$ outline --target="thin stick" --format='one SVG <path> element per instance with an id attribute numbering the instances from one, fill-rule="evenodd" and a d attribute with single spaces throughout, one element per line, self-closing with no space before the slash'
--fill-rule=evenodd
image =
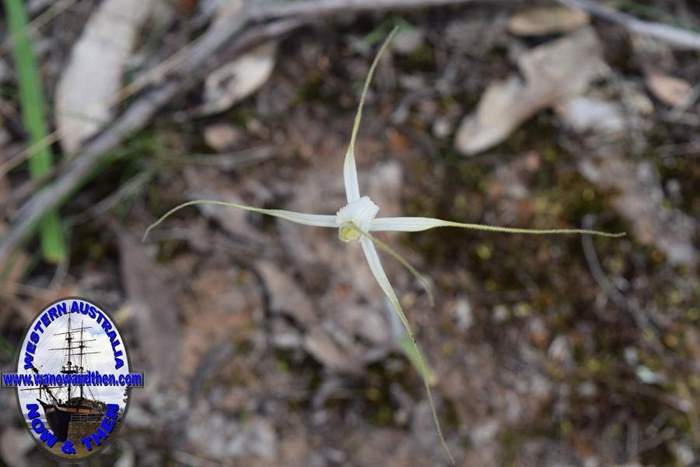
<path id="1" fill-rule="evenodd" d="M 455 5 L 475 2 L 477 0 L 302 0 L 293 2 L 270 1 L 258 3 L 250 12 L 251 18 L 255 20 L 263 20 L 282 17 L 309 18 L 316 18 L 346 13 L 354 13 L 366 11 L 378 11 L 422 8 Z"/>
<path id="2" fill-rule="evenodd" d="M 29 35 L 31 36 L 37 32 L 43 26 L 75 4 L 78 0 L 62 0 L 55 3 L 29 23 L 27 29 Z M 0 46 L 0 56 L 1 56 L 8 52 L 13 44 L 13 40 L 12 35 L 6 38 L 4 42 Z"/>
<path id="3" fill-rule="evenodd" d="M 592 1 L 588 0 L 557 0 L 561 3 L 572 8 L 580 9 L 606 20 L 619 24 L 631 31 L 635 33 L 648 36 L 667 43 L 678 48 L 691 49 L 700 49 L 700 34 L 687 30 L 660 23 L 640 20 L 632 15 L 626 14 Z"/>

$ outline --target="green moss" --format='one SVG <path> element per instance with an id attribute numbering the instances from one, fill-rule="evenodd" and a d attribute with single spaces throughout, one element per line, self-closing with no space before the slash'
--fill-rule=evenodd
<path id="1" fill-rule="evenodd" d="M 401 60 L 400 66 L 403 72 L 434 70 L 435 66 L 435 56 L 431 47 L 424 44 L 419 47 L 409 55 L 402 60 Z"/>

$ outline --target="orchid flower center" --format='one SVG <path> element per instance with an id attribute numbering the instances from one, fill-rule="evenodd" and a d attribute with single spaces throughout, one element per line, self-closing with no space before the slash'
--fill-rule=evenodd
<path id="1" fill-rule="evenodd" d="M 361 231 L 368 232 L 374 219 L 379 211 L 379 207 L 366 195 L 357 200 L 349 203 L 338 211 L 336 215 L 336 224 L 339 229 L 339 237 L 341 241 L 348 242 L 359 239 L 361 235 Z"/>

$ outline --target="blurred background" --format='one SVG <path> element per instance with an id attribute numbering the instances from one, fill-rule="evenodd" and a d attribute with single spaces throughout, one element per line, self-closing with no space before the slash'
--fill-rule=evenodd
<path id="1" fill-rule="evenodd" d="M 357 149 L 361 189 L 381 207 L 380 215 L 414 215 L 529 228 L 587 228 L 628 233 L 624 238 L 512 235 L 445 229 L 409 234 L 380 235 L 433 281 L 436 299 L 434 308 L 408 272 L 389 256 L 383 262 L 438 379 L 433 393 L 448 444 L 462 466 L 691 466 L 700 464 L 700 286 L 698 282 L 699 156 L 700 4 L 690 0 L 549 1 L 365 0 L 236 1 L 230 0 L 5 0 L 0 32 L 0 363 L 9 372 L 25 329 L 43 306 L 63 296 L 84 296 L 111 312 L 129 346 L 132 368 L 146 373 L 146 387 L 133 391 L 126 419 L 112 446 L 89 465 L 403 466 L 446 465 L 420 378 L 397 344 L 403 337 L 357 245 L 340 243 L 335 231 L 310 228 L 227 208 L 191 207 L 174 215 L 142 242 L 145 228 L 171 207 L 190 199 L 206 198 L 331 215 L 345 204 L 341 168 L 361 87 L 377 48 L 395 24 L 402 28 L 381 61 L 369 93 Z M 6 466 L 50 465 L 20 421 L 13 390 L 0 391 L 0 457 Z"/>

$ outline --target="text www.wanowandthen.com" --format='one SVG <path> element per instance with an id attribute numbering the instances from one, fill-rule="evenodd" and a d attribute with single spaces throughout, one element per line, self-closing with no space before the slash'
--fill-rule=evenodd
<path id="1" fill-rule="evenodd" d="M 46 387 L 67 386 L 71 385 L 76 386 L 80 385 L 87 386 L 102 386 L 143 387 L 144 381 L 143 373 L 110 374 L 110 373 L 103 374 L 97 371 L 86 371 L 88 372 L 74 374 L 52 373 L 33 374 L 13 373 L 3 373 L 1 380 L 3 387 Z"/>

